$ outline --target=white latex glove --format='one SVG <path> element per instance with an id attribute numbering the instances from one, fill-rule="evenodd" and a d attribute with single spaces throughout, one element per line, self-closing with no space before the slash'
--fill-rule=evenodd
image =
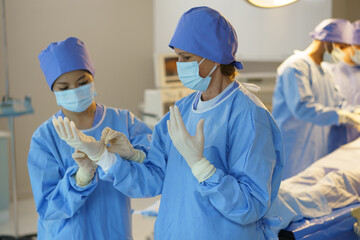
<path id="1" fill-rule="evenodd" d="M 359 132 L 360 130 L 360 115 L 358 114 L 353 113 L 341 110 L 340 110 L 337 112 L 339 117 L 339 124 L 347 124 L 352 126 L 358 130 Z"/>
<path id="2" fill-rule="evenodd" d="M 358 114 L 360 115 L 360 108 L 356 108 L 353 113 Z"/>
<path id="3" fill-rule="evenodd" d="M 102 131 L 101 140 L 106 145 L 111 144 L 107 148 L 109 152 L 115 153 L 119 154 L 122 158 L 142 163 L 145 157 L 144 153 L 141 151 L 134 149 L 132 145 L 126 136 L 122 133 L 111 129 L 111 128 L 107 127 Z"/>
<path id="4" fill-rule="evenodd" d="M 208 178 L 215 172 L 215 168 L 207 159 L 203 157 L 204 145 L 204 141 L 205 141 L 203 132 L 204 120 L 203 118 L 198 122 L 195 136 L 191 136 L 186 129 L 184 124 L 179 110 L 177 106 L 174 107 L 170 106 L 170 118 L 167 122 L 168 131 L 174 145 L 179 152 L 187 162 L 191 169 L 194 175 L 198 180 L 200 182 L 204 181 Z"/>
<path id="5" fill-rule="evenodd" d="M 72 156 L 75 161 L 79 166 L 79 168 L 75 176 L 76 184 L 79 186 L 85 186 L 89 184 L 94 176 L 94 172 L 96 171 L 97 165 L 96 163 L 88 158 L 86 154 L 80 151 L 76 150 L 72 155 Z"/>
<path id="6" fill-rule="evenodd" d="M 100 159 L 103 154 L 105 150 L 105 146 L 103 142 L 97 141 L 93 137 L 86 135 L 77 129 L 73 121 L 70 121 L 66 116 L 64 119 L 59 115 L 58 119 L 54 118 L 52 120 L 54 127 L 60 138 L 67 142 L 70 146 L 76 149 L 85 153 L 91 160 L 96 161 Z"/>

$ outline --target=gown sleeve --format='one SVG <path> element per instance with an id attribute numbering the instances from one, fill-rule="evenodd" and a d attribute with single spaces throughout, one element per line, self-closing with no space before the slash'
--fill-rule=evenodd
<path id="1" fill-rule="evenodd" d="M 99 177 L 103 180 L 112 182 L 115 188 L 127 196 L 132 198 L 151 197 L 161 194 L 164 180 L 167 160 L 166 147 L 167 149 L 169 140 L 167 135 L 166 120 L 159 123 L 155 128 L 152 136 L 152 140 L 150 146 L 151 151 L 147 152 L 147 156 L 142 164 L 122 159 L 118 154 L 115 154 L 117 159 L 114 165 L 106 173 L 99 168 Z"/>
<path id="2" fill-rule="evenodd" d="M 225 217 L 239 224 L 244 225 L 255 222 L 262 218 L 268 210 L 271 203 L 276 197 L 280 184 L 283 166 L 283 150 L 281 136 L 279 130 L 269 114 L 264 114 L 265 109 L 262 114 L 258 114 L 258 116 L 246 116 L 247 124 L 238 119 L 228 123 L 232 126 L 228 134 L 228 144 L 227 155 L 228 171 L 217 168 L 216 172 L 207 180 L 199 184 L 198 190 L 202 196 L 207 197 L 213 206 Z M 206 148 L 204 154 L 206 158 L 211 159 L 211 156 L 206 156 Z"/>
<path id="3" fill-rule="evenodd" d="M 96 172 L 92 181 L 88 185 L 83 187 L 77 186 L 74 176 L 78 168 L 77 165 L 69 168 L 65 169 L 61 160 L 57 159 L 55 156 L 58 149 L 54 140 L 47 134 L 47 137 L 37 131 L 33 135 L 28 156 L 28 169 L 37 211 L 40 217 L 45 220 L 56 220 L 70 218 L 73 216 L 84 203 L 89 195 L 95 188 L 98 182 Z M 68 158 L 72 158 L 71 153 Z"/>
<path id="4" fill-rule="evenodd" d="M 141 121 L 135 116 L 130 112 L 128 112 L 127 116 L 127 120 L 129 132 L 129 140 L 135 149 L 141 150 L 146 154 L 147 154 L 149 149 L 151 138 L 152 131 L 145 123 Z"/>

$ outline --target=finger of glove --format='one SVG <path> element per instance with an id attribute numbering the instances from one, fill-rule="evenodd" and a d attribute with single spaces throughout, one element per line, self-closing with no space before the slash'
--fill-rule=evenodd
<path id="1" fill-rule="evenodd" d="M 63 139 L 67 139 L 68 137 L 67 132 L 66 134 L 66 130 L 64 124 L 63 118 L 60 116 L 58 118 L 59 128 L 61 135 L 63 138 Z"/>
<path id="2" fill-rule="evenodd" d="M 171 125 L 170 127 L 170 122 L 171 121 L 167 120 L 167 126 L 170 138 L 173 139 L 172 134 Z"/>
<path id="3" fill-rule="evenodd" d="M 173 133 L 175 133 L 176 132 L 178 128 L 175 115 L 173 106 L 170 106 L 170 126 Z"/>
<path id="4" fill-rule="evenodd" d="M 79 132 L 76 127 L 74 122 L 72 120 L 70 123 L 70 129 L 72 130 L 70 130 L 72 134 L 73 138 L 74 139 L 80 141 L 81 139 L 79 135 Z"/>
<path id="5" fill-rule="evenodd" d="M 82 159 L 86 157 L 86 154 L 80 151 L 75 151 L 72 155 L 73 159 Z"/>
<path id="6" fill-rule="evenodd" d="M 127 140 L 122 136 L 124 135 L 118 132 L 114 131 L 110 133 L 109 133 L 106 138 L 107 142 L 110 142 L 110 144 L 119 143 L 123 143 L 127 141 L 121 141 L 123 140 Z"/>
<path id="7" fill-rule="evenodd" d="M 185 127 L 184 123 L 182 119 L 181 114 L 177 106 L 175 105 L 174 109 L 174 113 L 176 121 L 176 123 L 178 127 L 181 131 L 185 133 L 185 130 L 187 134 L 187 131 Z"/>
<path id="8" fill-rule="evenodd" d="M 203 119 L 199 120 L 199 121 L 196 128 L 196 132 L 195 136 L 196 138 L 199 142 L 203 142 L 204 140 L 204 135 L 203 131 L 204 123 L 204 119 Z"/>
<path id="9" fill-rule="evenodd" d="M 79 167 L 85 167 L 86 163 L 85 165 L 86 158 L 73 158 L 76 163 L 77 163 Z"/>
<path id="10" fill-rule="evenodd" d="M 57 119 L 55 118 L 53 118 L 52 121 L 53 125 L 55 130 L 61 139 L 63 137 L 60 131 L 59 127 L 59 123 Z"/>
<path id="11" fill-rule="evenodd" d="M 64 122 L 65 131 L 66 131 L 68 139 L 74 139 L 74 135 L 70 126 L 70 122 L 69 118 L 65 117 Z"/>
<path id="12" fill-rule="evenodd" d="M 109 144 L 108 143 L 107 136 L 111 130 L 109 127 L 107 127 L 103 129 L 101 136 L 101 141 L 104 142 L 105 145 Z"/>

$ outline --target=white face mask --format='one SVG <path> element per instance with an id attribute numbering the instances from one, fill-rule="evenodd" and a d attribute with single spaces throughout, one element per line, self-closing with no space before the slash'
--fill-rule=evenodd
<path id="1" fill-rule="evenodd" d="M 74 112 L 82 112 L 86 110 L 92 103 L 96 94 L 94 83 L 95 82 L 90 83 L 80 87 L 63 91 L 56 91 L 54 92 L 56 97 L 57 103 L 58 105 L 63 107 L 68 110 Z"/>
<path id="2" fill-rule="evenodd" d="M 324 45 L 325 49 L 325 52 L 323 56 L 323 61 L 329 62 L 332 63 L 336 63 L 340 61 L 344 58 L 345 54 L 340 48 L 334 46 L 332 42 L 333 49 L 331 53 L 329 53 L 329 51 L 327 47 L 327 44 Z"/>
<path id="3" fill-rule="evenodd" d="M 354 53 L 351 57 L 352 61 L 357 65 L 360 65 L 360 49 L 358 49 L 353 46 L 351 47 L 354 49 Z"/>
<path id="4" fill-rule="evenodd" d="M 345 54 L 340 48 L 336 47 L 333 44 L 333 49 L 331 53 L 331 56 L 334 63 L 336 63 L 342 61 L 345 55 Z"/>

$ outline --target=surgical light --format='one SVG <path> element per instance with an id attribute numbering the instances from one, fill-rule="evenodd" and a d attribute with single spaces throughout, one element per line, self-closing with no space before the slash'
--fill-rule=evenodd
<path id="1" fill-rule="evenodd" d="M 272 8 L 284 6 L 295 2 L 298 0 L 248 0 L 248 2 L 258 7 L 267 8 Z"/>

